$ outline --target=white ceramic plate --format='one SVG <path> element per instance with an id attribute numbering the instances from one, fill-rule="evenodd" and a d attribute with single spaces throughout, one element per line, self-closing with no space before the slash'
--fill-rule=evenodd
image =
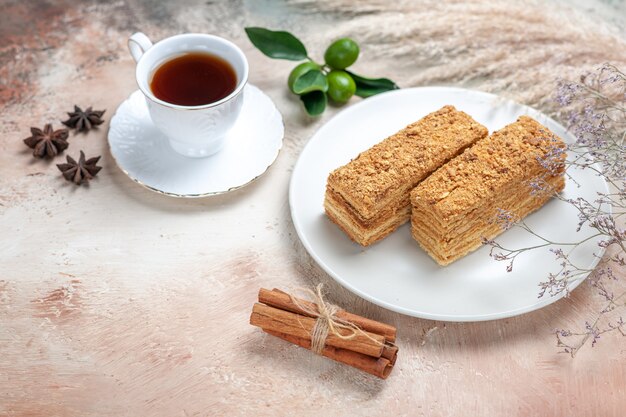
<path id="1" fill-rule="evenodd" d="M 553 302 L 562 296 L 538 298 L 539 283 L 546 280 L 548 273 L 558 271 L 560 266 L 548 250 L 534 250 L 518 257 L 512 272 L 506 273 L 506 263 L 496 261 L 489 257 L 489 248 L 485 247 L 446 267 L 439 267 L 412 239 L 408 223 L 385 239 L 367 248 L 355 244 L 324 215 L 323 204 L 326 179 L 332 170 L 348 162 L 360 152 L 427 114 L 449 103 L 468 113 L 492 132 L 505 126 L 525 114 L 535 118 L 567 141 L 573 140 L 563 127 L 540 112 L 490 94 L 456 88 L 428 87 L 397 90 L 367 99 L 344 110 L 319 129 L 303 150 L 294 170 L 290 186 L 290 206 L 295 227 L 304 246 L 321 267 L 343 286 L 364 298 L 383 307 L 405 314 L 429 319 L 449 321 L 479 321 L 510 317 L 540 308 Z M 554 199 L 526 219 L 527 223 L 540 234 L 559 242 L 576 242 L 591 234 L 591 229 L 576 232 L 578 220 L 576 210 L 566 203 Z M 570 173 L 580 188 L 571 179 L 567 180 L 564 196 L 573 198 L 581 196 L 594 201 L 597 191 L 607 191 L 606 183 L 589 170 L 575 170 Z M 571 256 L 580 267 L 593 267 L 597 262 L 600 249 L 593 240 L 573 251 Z M 497 238 L 504 246 L 521 247 L 536 245 L 537 239 L 515 227 Z M 571 290 L 580 283 L 582 279 L 571 284 Z"/>
<path id="2" fill-rule="evenodd" d="M 111 153 L 120 168 L 134 181 L 154 191 L 174 197 L 203 197 L 225 193 L 243 187 L 262 175 L 275 160 L 282 145 L 284 130 L 282 116 L 270 98 L 255 86 L 248 84 L 244 91 L 244 101 L 241 112 L 234 127 L 229 132 L 224 147 L 220 152 L 205 158 L 189 158 L 178 154 L 171 148 L 167 139 L 152 123 L 143 94 L 138 90 L 133 93 L 118 108 L 111 121 L 108 137 Z"/>

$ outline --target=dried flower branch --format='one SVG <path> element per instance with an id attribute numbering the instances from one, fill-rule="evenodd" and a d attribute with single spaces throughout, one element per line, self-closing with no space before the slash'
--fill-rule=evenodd
<path id="1" fill-rule="evenodd" d="M 622 218 L 626 215 L 626 74 L 611 64 L 605 64 L 595 72 L 583 75 L 578 82 L 558 81 L 556 100 L 561 108 L 556 117 L 565 122 L 577 141 L 567 146 L 568 157 L 565 163 L 565 173 L 572 179 L 567 172 L 573 169 L 587 169 L 604 178 L 610 187 L 611 192 L 598 192 L 596 200 L 590 201 L 583 198 L 569 199 L 553 192 L 543 178 L 537 178 L 530 183 L 532 193 L 548 193 L 574 207 L 578 213 L 577 232 L 585 226 L 595 230 L 592 234 L 576 242 L 555 242 L 536 233 L 525 222 L 514 219 L 511 214 L 500 209 L 495 219 L 505 230 L 513 227 L 520 228 L 538 238 L 540 243 L 530 247 L 518 248 L 507 248 L 493 240 L 484 240 L 491 248 L 490 254 L 495 260 L 507 261 L 507 271 L 511 271 L 516 258 L 530 250 L 546 249 L 552 252 L 560 267 L 558 272 L 549 274 L 546 281 L 540 283 L 538 297 L 567 294 L 573 284 L 591 274 L 588 281 L 605 303 L 591 322 L 586 322 L 582 330 L 575 332 L 567 330 L 555 330 L 557 346 L 573 357 L 589 339 L 593 347 L 604 333 L 612 332 L 626 336 L 626 328 L 621 314 L 626 308 L 626 291 L 615 294 L 611 289 L 617 279 L 613 272 L 614 268 L 624 268 L 626 264 L 626 232 Z M 611 249 L 594 270 L 575 265 L 570 256 L 573 250 L 590 240 L 597 241 L 599 249 L 597 256 L 606 249 Z M 563 149 L 556 147 L 540 161 L 548 174 L 560 168 Z"/>

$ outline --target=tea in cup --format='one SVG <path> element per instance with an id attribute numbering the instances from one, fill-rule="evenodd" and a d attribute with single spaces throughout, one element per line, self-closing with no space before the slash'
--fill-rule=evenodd
<path id="1" fill-rule="evenodd" d="M 131 54 L 137 63 L 136 72 L 137 83 L 145 97 L 150 115 L 155 126 L 166 135 L 172 148 L 180 154 L 190 157 L 203 157 L 212 155 L 222 149 L 229 131 L 235 123 L 242 107 L 244 90 L 248 76 L 248 62 L 242 51 L 230 41 L 213 35 L 201 34 L 181 34 L 164 39 L 154 44 L 142 33 L 135 33 L 129 39 L 128 44 Z"/>

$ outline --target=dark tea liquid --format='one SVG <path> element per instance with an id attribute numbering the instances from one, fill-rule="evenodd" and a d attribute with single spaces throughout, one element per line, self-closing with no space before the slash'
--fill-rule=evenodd
<path id="1" fill-rule="evenodd" d="M 210 54 L 199 52 L 194 52 L 179 56 L 164 63 L 156 69 L 150 83 L 151 90 L 156 97 L 169 103 L 186 106 L 196 106 L 209 104 L 218 101 L 233 92 L 237 84 L 237 76 L 232 66 L 222 58 Z"/>

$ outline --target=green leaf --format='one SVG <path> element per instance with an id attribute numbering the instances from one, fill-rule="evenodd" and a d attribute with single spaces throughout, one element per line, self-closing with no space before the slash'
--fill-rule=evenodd
<path id="1" fill-rule="evenodd" d="M 392 80 L 385 78 L 376 78 L 378 79 L 367 78 L 348 71 L 346 71 L 354 80 L 356 84 L 356 95 L 364 98 L 381 93 L 400 88 Z"/>
<path id="2" fill-rule="evenodd" d="M 309 115 L 314 116 L 320 115 L 325 110 L 327 102 L 327 97 L 325 92 L 319 91 L 313 91 L 306 94 L 301 95 L 300 98 L 303 103 L 306 110 Z"/>
<path id="3" fill-rule="evenodd" d="M 254 27 L 246 27 L 245 30 L 250 40 L 262 53 L 271 58 L 278 59 L 283 59 L 297 61 L 307 59 L 308 55 L 305 47 L 300 40 L 290 33 L 283 31 L 272 31 L 264 28 Z"/>
<path id="4" fill-rule="evenodd" d="M 328 89 L 328 82 L 326 76 L 319 70 L 311 70 L 298 77 L 295 81 L 293 85 L 293 92 L 299 95 L 307 93 L 314 91 L 319 91 L 326 92 Z"/>

